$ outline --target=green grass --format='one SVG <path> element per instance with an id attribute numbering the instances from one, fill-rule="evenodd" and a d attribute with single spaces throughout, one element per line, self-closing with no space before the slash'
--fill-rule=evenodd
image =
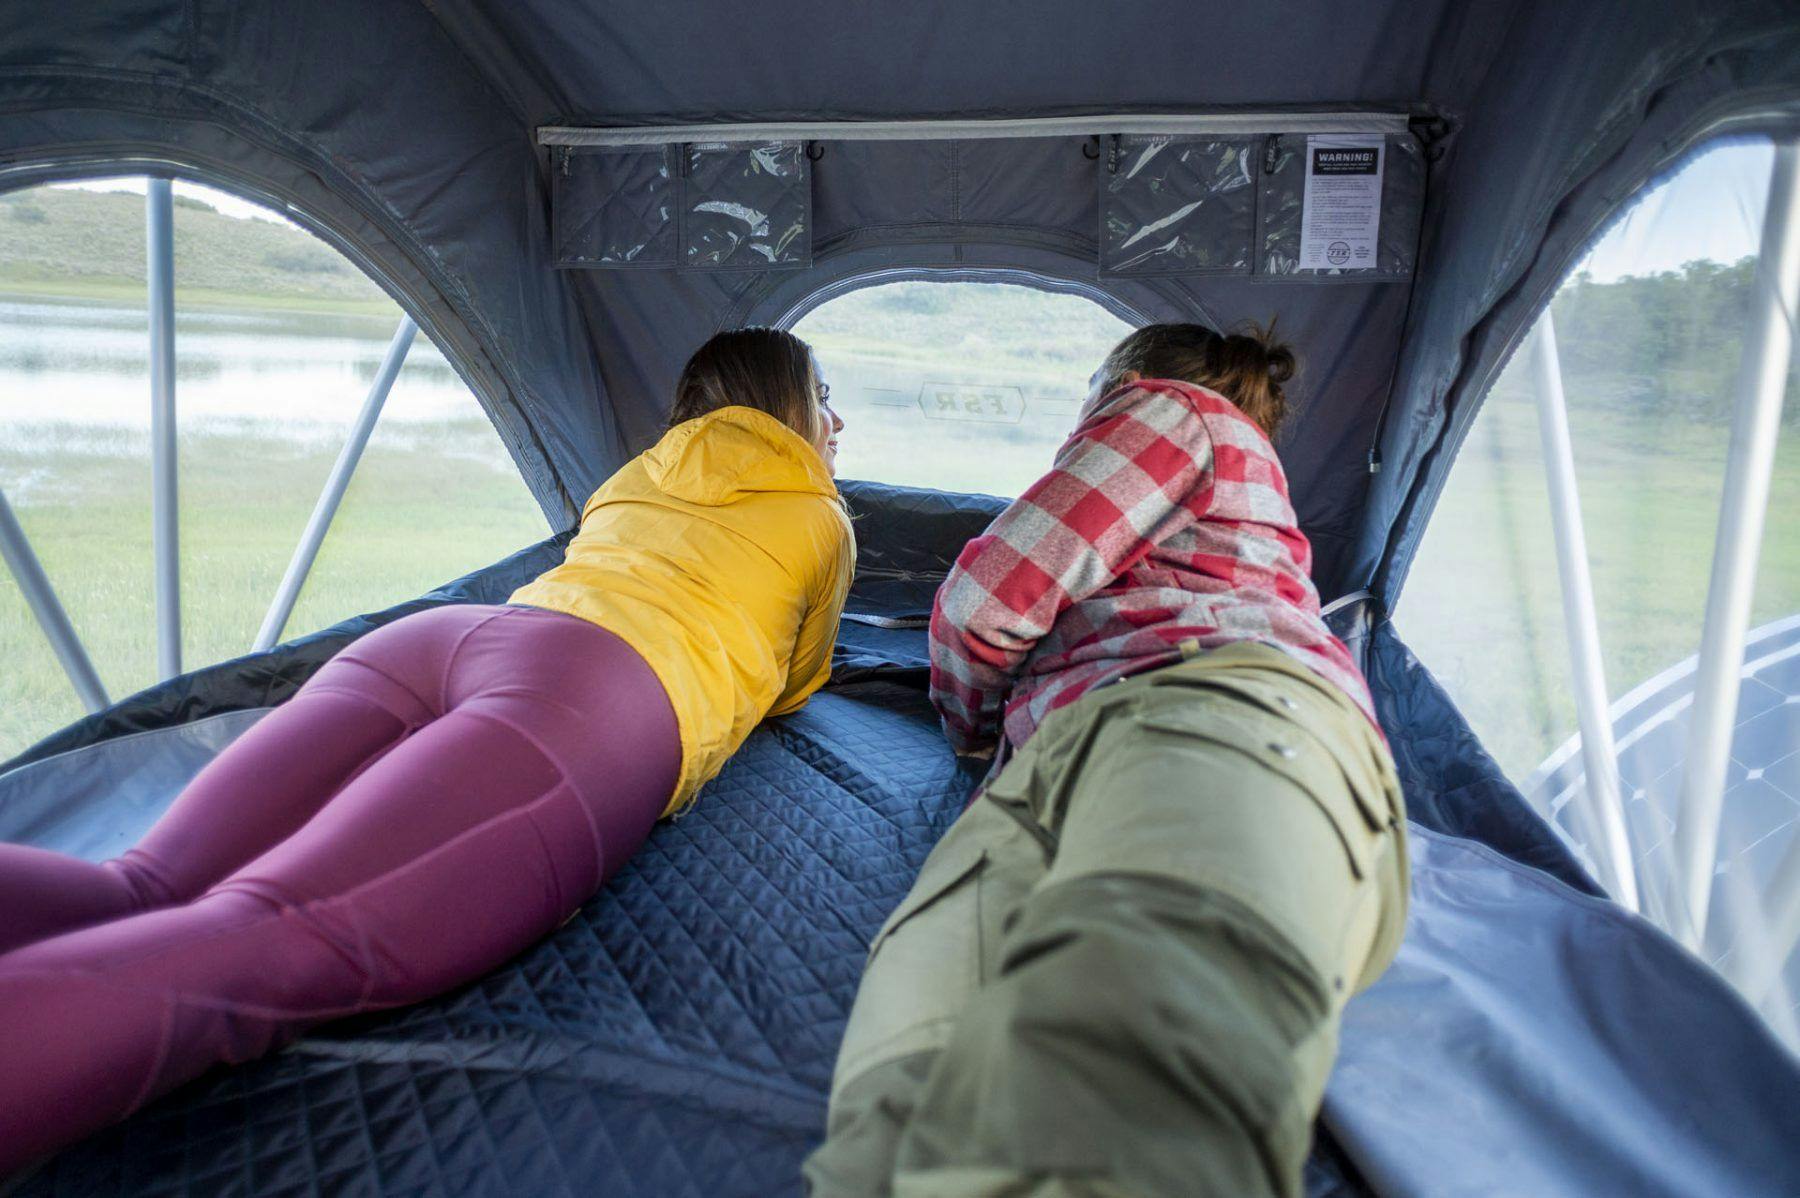
<path id="1" fill-rule="evenodd" d="M 1517 364 L 1497 386 L 1455 464 L 1397 609 L 1398 631 L 1447 687 L 1488 747 L 1515 778 L 1522 778 L 1576 729 L 1553 535 L 1534 402 Z M 1729 430 L 1722 424 L 1626 406 L 1609 396 L 1609 380 L 1572 374 L 1568 381 L 1571 429 L 1608 691 L 1614 699 L 1697 652 L 1709 577 Z M 1753 606 L 1751 627 L 1800 612 L 1800 436 L 1789 426 L 1780 441 Z"/>
<path id="2" fill-rule="evenodd" d="M 805 315 L 794 331 L 813 344 L 825 360 L 837 355 L 869 365 L 916 366 L 948 373 L 953 380 L 1021 383 L 1074 380 L 1076 398 L 1085 390 L 1085 381 L 1106 353 L 1131 327 L 1078 296 L 1045 292 L 1023 286 L 965 282 L 908 281 L 853 291 Z"/>
<path id="3" fill-rule="evenodd" d="M 259 306 L 330 305 L 333 311 L 390 303 L 377 285 L 328 244 L 289 224 L 228 217 L 194 200 L 177 195 L 172 215 L 178 295 L 230 297 Z M 145 272 L 145 201 L 142 195 L 42 187 L 0 195 L 0 275 L 11 289 L 47 289 L 41 293 L 106 298 L 141 297 Z"/>
<path id="4" fill-rule="evenodd" d="M 546 535 L 546 522 L 484 419 L 378 428 L 287 628 L 292 636 L 410 598 Z M 20 430 L 30 449 L 0 448 L 0 472 L 34 547 L 114 700 L 156 681 L 147 437 L 127 431 L 46 425 Z M 181 452 L 184 665 L 190 669 L 247 652 L 337 451 L 335 436 L 298 437 L 280 428 L 221 422 L 183 434 Z M 0 590 L 0 760 L 83 713 L 10 576 Z"/>
<path id="5" fill-rule="evenodd" d="M 393 322 L 400 316 L 400 308 L 384 294 L 363 301 L 293 294 L 277 295 L 177 285 L 175 295 L 177 311 L 195 308 L 240 311 L 247 309 L 297 313 L 381 317 Z M 40 298 L 56 302 L 99 302 L 143 306 L 148 296 L 142 280 L 116 279 L 86 279 L 74 280 L 30 276 L 10 270 L 0 263 L 0 295 L 9 298 Z"/>

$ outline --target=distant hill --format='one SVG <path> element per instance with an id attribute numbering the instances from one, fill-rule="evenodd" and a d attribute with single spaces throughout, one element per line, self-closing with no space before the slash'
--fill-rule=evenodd
<path id="1" fill-rule="evenodd" d="M 177 196 L 173 204 L 177 293 L 191 301 L 242 299 L 264 304 L 396 310 L 378 286 L 332 247 L 293 225 L 225 216 L 199 200 Z M 0 289 L 97 297 L 143 294 L 145 267 L 145 204 L 141 195 L 40 187 L 0 195 Z"/>
<path id="2" fill-rule="evenodd" d="M 1733 263 L 1691 262 L 1680 269 L 1600 283 L 1583 274 L 1562 287 L 1555 308 L 1562 359 L 1572 395 L 1629 410 L 1660 412 L 1706 423 L 1727 420 L 1754 274 L 1754 258 Z M 806 315 L 801 330 L 827 346 L 898 360 L 990 361 L 1018 371 L 1088 369 L 1125 326 L 1094 307 L 1024 287 L 952 286 L 917 281 L 855 291 Z M 377 286 L 334 249 L 293 225 L 225 216 L 198 200 L 177 196 L 174 211 L 177 289 L 182 302 L 324 309 L 396 316 L 399 311 Z M 141 301 L 144 288 L 144 201 L 140 195 L 41 187 L 0 195 L 0 291 Z M 1799 372 L 1790 382 L 1786 423 L 1800 423 Z M 1501 389 L 1528 386 L 1528 371 L 1508 370 Z M 1279 303 L 1279 288 L 1270 288 L 1270 303 Z"/>

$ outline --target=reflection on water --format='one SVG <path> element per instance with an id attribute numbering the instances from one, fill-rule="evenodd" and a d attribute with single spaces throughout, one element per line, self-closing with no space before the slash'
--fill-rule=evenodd
<path id="1" fill-rule="evenodd" d="M 195 420 L 239 418 L 341 425 L 359 410 L 395 327 L 383 317 L 274 311 L 233 312 L 177 309 L 176 329 L 177 408 L 184 427 Z M 141 305 L 0 298 L 0 445 L 19 443 L 22 423 L 51 419 L 72 424 L 149 427 L 147 316 Z M 470 399 L 466 388 L 429 340 L 418 337 L 384 413 L 384 422 L 434 420 L 468 415 Z"/>

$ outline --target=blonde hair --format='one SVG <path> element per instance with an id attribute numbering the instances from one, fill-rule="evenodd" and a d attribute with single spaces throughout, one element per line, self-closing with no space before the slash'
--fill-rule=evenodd
<path id="1" fill-rule="evenodd" d="M 1144 377 L 1182 380 L 1202 386 L 1229 399 L 1272 439 L 1289 412 L 1284 387 L 1298 370 L 1295 355 L 1286 344 L 1277 341 L 1273 322 L 1265 328 L 1250 324 L 1243 333 L 1223 334 L 1200 324 L 1173 323 L 1146 325 L 1127 336 L 1112 349 L 1101 368 L 1102 392 L 1114 389 L 1126 373 L 1134 371 Z"/>

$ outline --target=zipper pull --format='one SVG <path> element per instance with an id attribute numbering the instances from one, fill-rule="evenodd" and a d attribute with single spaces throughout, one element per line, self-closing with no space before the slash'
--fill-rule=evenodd
<path id="1" fill-rule="evenodd" d="M 1281 134 L 1270 133 L 1266 136 L 1264 144 L 1263 159 L 1263 174 L 1273 174 L 1276 170 Z"/>
<path id="2" fill-rule="evenodd" d="M 559 147 L 560 155 L 560 167 L 561 173 L 564 178 L 570 177 L 570 160 L 571 152 L 568 146 Z"/>
<path id="3" fill-rule="evenodd" d="M 1121 149 L 1121 135 L 1115 134 L 1111 136 L 1108 153 L 1108 173 L 1117 175 L 1118 171 Z"/>

